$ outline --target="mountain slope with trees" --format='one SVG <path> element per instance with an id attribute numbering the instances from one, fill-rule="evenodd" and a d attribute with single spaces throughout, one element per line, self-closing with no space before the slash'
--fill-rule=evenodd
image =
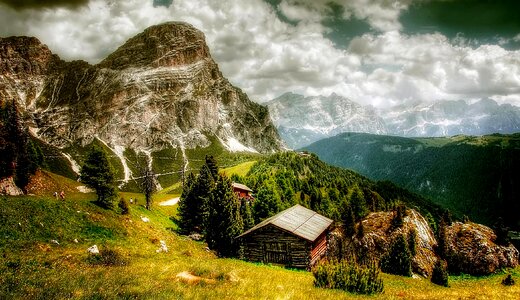
<path id="1" fill-rule="evenodd" d="M 520 208 L 520 138 L 520 134 L 508 135 L 497 134 L 479 137 L 463 136 L 456 136 L 449 138 L 407 138 L 356 133 L 346 133 L 311 144 L 305 149 L 316 154 L 325 161 L 334 165 L 350 169 L 375 180 L 390 180 L 405 188 L 422 195 L 451 210 L 459 217 L 466 215 L 472 220 L 491 225 L 500 217 L 504 218 L 508 226 L 518 229 L 520 220 L 517 213 Z"/>

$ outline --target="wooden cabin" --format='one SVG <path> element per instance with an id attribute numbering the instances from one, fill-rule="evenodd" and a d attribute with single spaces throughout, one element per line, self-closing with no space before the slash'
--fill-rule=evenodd
<path id="1" fill-rule="evenodd" d="M 248 200 L 252 200 L 253 198 L 252 193 L 251 195 L 252 191 L 250 188 L 243 184 L 233 182 L 232 185 L 233 191 L 237 196 L 239 199 L 243 199 L 244 198 Z"/>
<path id="2" fill-rule="evenodd" d="M 242 244 L 244 252 L 244 258 L 249 261 L 279 264 L 289 267 L 309 269 L 315 264 L 326 254 L 327 246 L 327 233 L 333 221 L 315 212 L 300 205 L 295 205 L 265 220 L 238 236 Z"/>

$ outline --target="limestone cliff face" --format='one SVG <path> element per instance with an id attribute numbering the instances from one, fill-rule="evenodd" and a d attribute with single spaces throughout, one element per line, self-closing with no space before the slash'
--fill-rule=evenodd
<path id="1" fill-rule="evenodd" d="M 83 61 L 63 62 L 36 39 L 23 37 L 0 39 L 0 94 L 2 98 L 15 98 L 30 118 L 34 133 L 43 140 L 60 148 L 65 148 L 73 143 L 88 144 L 96 137 L 117 151 L 126 148 L 147 152 L 160 150 L 167 147 L 182 148 L 207 147 L 210 143 L 210 139 L 215 137 L 231 151 L 248 151 L 269 152 L 281 149 L 282 143 L 270 119 L 266 108 L 249 100 L 246 94 L 232 85 L 224 78 L 210 55 L 203 33 L 186 23 L 171 22 L 151 27 L 128 41 L 99 64 L 91 65 Z"/>

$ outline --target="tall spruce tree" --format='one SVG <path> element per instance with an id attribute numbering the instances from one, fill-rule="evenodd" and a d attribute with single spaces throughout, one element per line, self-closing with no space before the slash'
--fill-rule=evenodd
<path id="1" fill-rule="evenodd" d="M 408 247 L 408 244 L 404 235 L 405 234 L 399 234 L 396 238 L 391 245 L 387 253 L 382 257 L 381 262 L 381 268 L 383 272 L 397 275 L 408 276 L 412 276 L 412 271 L 411 267 L 412 257 Z"/>
<path id="2" fill-rule="evenodd" d="M 243 222 L 240 213 L 240 203 L 237 197 L 233 192 L 231 181 L 225 175 L 219 175 L 216 184 L 209 202 L 206 230 L 206 239 L 209 248 L 215 250 L 220 257 L 234 257 L 238 255 L 239 245 L 235 239 L 243 230 Z"/>
<path id="3" fill-rule="evenodd" d="M 247 230 L 253 227 L 255 223 L 254 224 L 254 219 L 252 213 L 251 205 L 249 201 L 242 199 L 241 201 L 240 212 L 243 222 L 244 230 Z"/>
<path id="4" fill-rule="evenodd" d="M 112 209 L 114 205 L 114 202 L 117 196 L 117 192 L 115 186 L 114 173 L 109 163 L 107 156 L 100 148 L 95 146 L 90 150 L 82 167 L 80 174 L 80 180 L 87 185 L 95 190 L 97 195 L 97 201 L 99 205 L 108 209 Z"/>
<path id="5" fill-rule="evenodd" d="M 156 180 L 156 176 L 148 163 L 141 171 L 142 175 L 141 188 L 142 191 L 145 196 L 145 206 L 147 210 L 151 210 L 151 207 L 153 198 L 153 194 L 157 191 Z"/>
<path id="6" fill-rule="evenodd" d="M 197 184 L 197 180 L 194 174 L 190 173 L 186 178 L 184 184 L 182 193 L 179 200 L 178 207 L 178 213 L 180 221 L 178 226 L 181 233 L 185 234 L 189 234 L 195 230 L 196 226 L 201 224 L 194 224 L 195 216 L 198 212 L 199 208 L 195 206 L 195 199 L 197 191 L 195 188 Z"/>
<path id="7" fill-rule="evenodd" d="M 268 183 L 264 183 L 259 189 L 257 194 L 257 198 L 253 206 L 253 214 L 256 224 L 263 220 L 277 213 L 282 210 L 282 204 L 280 199 L 275 193 L 272 186 Z"/>

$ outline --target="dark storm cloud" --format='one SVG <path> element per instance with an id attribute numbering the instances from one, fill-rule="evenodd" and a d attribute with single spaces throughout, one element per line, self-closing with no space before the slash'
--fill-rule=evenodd
<path id="1" fill-rule="evenodd" d="M 457 0 L 455 1 L 439 1 L 417 2 L 401 14 L 400 20 L 404 27 L 404 31 L 408 33 L 430 33 L 436 31 L 440 32 L 451 38 L 461 34 L 470 39 L 490 39 L 497 36 L 502 37 L 512 37 L 520 33 L 520 1 L 516 0 Z"/>
<path id="2" fill-rule="evenodd" d="M 0 3 L 3 3 L 11 7 L 16 9 L 41 8 L 51 8 L 64 6 L 67 7 L 76 7 L 81 6 L 87 4 L 90 0 L 44 0 L 46 1 L 38 0 L 0 0 Z"/>

